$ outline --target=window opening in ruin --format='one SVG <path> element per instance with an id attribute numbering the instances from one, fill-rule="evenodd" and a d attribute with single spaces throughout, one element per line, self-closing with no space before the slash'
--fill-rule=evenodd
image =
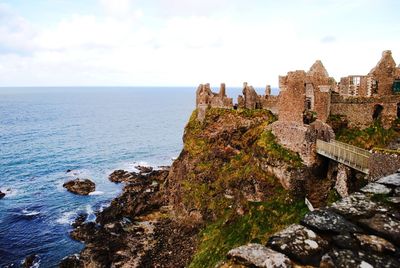
<path id="1" fill-rule="evenodd" d="M 361 77 L 357 76 L 354 76 L 350 78 L 350 85 L 360 86 L 358 85 L 360 85 Z"/>
<path id="2" fill-rule="evenodd" d="M 377 94 L 378 92 L 378 81 L 374 79 L 372 80 L 372 84 L 371 88 L 372 94 Z"/>
<path id="3" fill-rule="evenodd" d="M 400 103 L 398 103 L 397 106 L 397 118 L 400 118 Z"/>
<path id="4" fill-rule="evenodd" d="M 396 93 L 400 93 L 400 80 L 396 79 L 393 84 L 393 92 Z"/>
<path id="5" fill-rule="evenodd" d="M 382 105 L 378 104 L 374 106 L 374 109 L 372 117 L 373 117 L 373 120 L 375 120 L 379 119 L 382 113 L 383 109 L 384 109 Z"/>
<path id="6" fill-rule="evenodd" d="M 312 108 L 311 102 L 312 102 L 310 97 L 307 97 L 305 101 L 306 106 L 305 104 L 306 111 L 307 110 L 311 110 Z"/>

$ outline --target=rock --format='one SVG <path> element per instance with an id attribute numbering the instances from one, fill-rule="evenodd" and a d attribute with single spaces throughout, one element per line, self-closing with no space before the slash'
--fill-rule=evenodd
<path id="1" fill-rule="evenodd" d="M 363 267 L 364 268 L 374 268 L 371 264 L 364 261 L 359 258 L 358 255 L 349 250 L 339 250 L 333 249 L 333 250 L 323 256 L 322 258 L 319 266 L 322 268 L 338 267 L 355 268 Z"/>
<path id="2" fill-rule="evenodd" d="M 398 196 L 394 197 L 389 197 L 388 196 L 387 201 L 392 203 L 395 204 L 400 204 L 400 197 Z"/>
<path id="3" fill-rule="evenodd" d="M 6 195 L 6 194 L 0 191 L 0 199 L 4 198 Z"/>
<path id="4" fill-rule="evenodd" d="M 389 194 L 391 191 L 391 189 L 384 185 L 379 183 L 369 183 L 369 184 L 362 188 L 361 191 L 365 193 L 380 194 Z"/>
<path id="5" fill-rule="evenodd" d="M 400 198 L 400 187 L 396 187 L 398 188 L 395 188 L 394 192 L 394 196 L 399 196 Z"/>
<path id="6" fill-rule="evenodd" d="M 67 169 L 66 172 L 67 173 L 69 173 L 73 171 L 71 169 Z"/>
<path id="7" fill-rule="evenodd" d="M 386 212 L 387 210 L 371 200 L 371 199 L 364 194 L 360 193 L 355 193 L 332 204 L 331 209 L 337 213 L 342 215 L 346 217 L 352 217 L 369 216 L 374 214 L 379 211 Z"/>
<path id="8" fill-rule="evenodd" d="M 358 241 L 348 234 L 343 234 L 345 235 L 337 235 L 332 237 L 332 241 L 338 248 L 343 249 L 353 249 L 353 250 L 358 248 Z"/>
<path id="9" fill-rule="evenodd" d="M 79 179 L 80 178 L 64 183 L 63 186 L 65 188 L 69 191 L 75 194 L 82 195 L 87 195 L 91 192 L 95 191 L 95 183 L 88 179 Z"/>
<path id="10" fill-rule="evenodd" d="M 289 258 L 283 254 L 275 251 L 264 246 L 259 244 L 247 244 L 249 245 L 242 246 L 229 251 L 228 254 L 228 258 L 233 260 L 238 263 L 246 266 L 255 267 L 263 267 L 267 268 L 278 267 L 284 268 L 285 267 L 292 267 L 291 262 Z"/>
<path id="11" fill-rule="evenodd" d="M 124 170 L 115 170 L 109 175 L 109 179 L 111 182 L 118 183 L 125 182 L 129 182 L 134 179 L 137 179 L 139 176 L 139 174 L 133 172 L 129 172 Z"/>
<path id="12" fill-rule="evenodd" d="M 72 231 L 70 233 L 71 238 L 78 241 L 87 241 L 92 237 L 93 237 L 96 232 L 96 224 L 93 222 L 90 222 L 79 225 L 78 227 L 77 227 Z"/>
<path id="13" fill-rule="evenodd" d="M 393 242 L 398 245 L 400 245 L 400 220 L 391 217 L 385 214 L 375 214 L 372 218 L 359 220 L 359 223 L 364 227 L 372 231 L 378 235 L 383 237 Z"/>
<path id="14" fill-rule="evenodd" d="M 60 268 L 83 268 L 84 266 L 84 265 L 77 254 L 75 254 L 64 258 L 63 259 L 59 265 Z"/>
<path id="15" fill-rule="evenodd" d="M 273 249 L 286 255 L 292 259 L 302 264 L 309 265 L 318 265 L 322 254 L 324 250 L 328 245 L 328 242 L 323 239 L 319 236 L 313 231 L 301 225 L 294 224 L 280 232 L 272 236 L 268 241 L 267 245 Z"/>
<path id="16" fill-rule="evenodd" d="M 378 180 L 377 183 L 383 184 L 396 187 L 400 187 L 400 173 L 394 173 L 394 174 L 384 177 Z"/>
<path id="17" fill-rule="evenodd" d="M 81 213 L 81 215 L 80 213 L 72 224 L 73 229 L 74 228 L 77 228 L 79 226 L 83 225 L 83 224 L 86 220 L 88 216 L 88 214 L 86 213 Z"/>
<path id="18" fill-rule="evenodd" d="M 358 240 L 360 243 L 360 245 L 363 249 L 370 250 L 380 253 L 390 252 L 393 253 L 397 250 L 396 249 L 394 245 L 388 241 L 380 237 L 373 235 L 359 234 L 355 234 L 355 236 Z"/>
<path id="19" fill-rule="evenodd" d="M 139 165 L 134 167 L 138 170 L 139 170 L 140 173 L 149 173 L 153 171 L 153 168 L 149 166 L 143 166 Z"/>
<path id="20" fill-rule="evenodd" d="M 366 263 L 371 264 L 373 268 L 374 267 L 397 268 L 400 267 L 399 259 L 386 254 L 387 255 L 375 254 L 370 252 L 360 251 L 358 253 L 359 258 L 363 261 L 362 262 L 361 264 Z"/>
<path id="21" fill-rule="evenodd" d="M 359 232 L 360 228 L 348 221 L 341 216 L 331 211 L 325 210 L 315 210 L 317 211 L 310 212 L 305 216 L 301 222 L 304 225 L 316 231 L 325 232 L 330 232 L 339 234 L 344 233 L 348 233 Z"/>
<path id="22" fill-rule="evenodd" d="M 39 256 L 35 254 L 33 254 L 25 258 L 25 260 L 23 262 L 23 267 L 28 268 L 33 267 L 40 262 Z"/>

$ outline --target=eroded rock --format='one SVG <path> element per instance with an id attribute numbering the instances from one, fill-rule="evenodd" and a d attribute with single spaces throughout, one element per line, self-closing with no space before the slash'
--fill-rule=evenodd
<path id="1" fill-rule="evenodd" d="M 400 222 L 399 220 L 385 214 L 375 214 L 372 218 L 359 220 L 359 223 L 366 228 L 383 237 L 399 245 L 400 245 Z"/>
<path id="2" fill-rule="evenodd" d="M 361 230 L 357 226 L 343 218 L 343 217 L 331 211 L 323 210 L 317 210 L 310 212 L 305 216 L 301 222 L 308 227 L 317 231 L 323 232 L 342 233 L 354 232 L 358 232 Z"/>
<path id="3" fill-rule="evenodd" d="M 394 174 L 384 177 L 378 180 L 377 183 L 388 185 L 396 187 L 400 187 L 400 173 L 394 173 Z"/>
<path id="4" fill-rule="evenodd" d="M 394 245 L 388 241 L 380 237 L 373 235 L 359 234 L 355 234 L 355 236 L 358 240 L 360 244 L 361 247 L 367 250 L 370 250 L 381 253 L 388 252 L 395 253 L 396 249 Z"/>
<path id="5" fill-rule="evenodd" d="M 80 178 L 64 183 L 63 186 L 65 188 L 69 191 L 75 194 L 82 195 L 87 195 L 92 192 L 95 191 L 95 183 L 88 179 L 79 179 Z"/>
<path id="6" fill-rule="evenodd" d="M 302 264 L 311 265 L 318 265 L 322 254 L 324 250 L 328 245 L 328 242 L 323 239 L 313 231 L 305 227 L 300 225 L 295 224 L 290 226 L 282 231 L 272 236 L 268 241 L 267 246 L 269 246 L 273 249 L 286 255 L 292 259 Z"/>
<path id="7" fill-rule="evenodd" d="M 291 262 L 289 258 L 283 254 L 268 248 L 262 245 L 258 244 L 250 244 L 233 249 L 228 252 L 228 258 L 233 259 L 237 263 L 252 267 L 263 267 L 267 268 L 278 267 L 284 268 L 285 267 L 292 267 Z"/>
<path id="8" fill-rule="evenodd" d="M 355 193 L 343 199 L 332 204 L 331 209 L 337 213 L 342 215 L 346 217 L 352 217 L 369 216 L 374 214 L 379 211 L 384 212 L 388 210 L 377 204 L 364 194 L 360 193 Z"/>
<path id="9" fill-rule="evenodd" d="M 369 184 L 362 188 L 361 191 L 365 193 L 380 194 L 389 194 L 392 190 L 386 186 L 382 184 L 378 183 L 369 183 Z"/>

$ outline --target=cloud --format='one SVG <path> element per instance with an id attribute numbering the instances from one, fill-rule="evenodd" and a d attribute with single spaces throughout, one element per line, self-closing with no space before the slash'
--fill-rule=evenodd
<path id="1" fill-rule="evenodd" d="M 0 54 L 7 54 L 14 53 L 22 55 L 28 55 L 32 53 L 34 49 L 34 46 L 31 41 L 36 34 L 36 32 L 30 23 L 22 17 L 14 13 L 9 6 L 0 3 Z"/>
<path id="2" fill-rule="evenodd" d="M 327 35 L 329 36 L 323 36 L 325 37 L 321 38 L 321 43 L 331 43 L 336 42 L 336 38 L 335 36 L 331 36 Z"/>

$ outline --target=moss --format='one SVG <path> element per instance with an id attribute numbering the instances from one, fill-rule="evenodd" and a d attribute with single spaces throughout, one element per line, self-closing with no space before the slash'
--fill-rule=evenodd
<path id="1" fill-rule="evenodd" d="M 258 142 L 257 143 L 258 146 L 263 149 L 266 154 L 271 157 L 278 160 L 281 160 L 290 164 L 294 167 L 298 167 L 302 166 L 302 162 L 300 157 L 298 154 L 291 151 L 285 148 L 276 142 L 276 138 L 275 137 L 272 133 L 271 131 L 264 131 L 259 138 Z"/>
<path id="2" fill-rule="evenodd" d="M 340 196 L 335 189 L 331 189 L 328 194 L 326 202 L 328 206 L 329 205 L 330 205 L 339 200 L 340 200 Z"/>
<path id="3" fill-rule="evenodd" d="M 388 129 L 383 128 L 382 124 L 378 121 L 369 127 L 362 130 L 355 128 L 349 128 L 343 129 L 336 133 L 336 139 L 343 142 L 359 147 L 369 150 L 375 147 L 380 147 L 385 148 L 389 143 L 389 142 L 400 136 L 399 133 L 392 128 Z"/>
<path id="4" fill-rule="evenodd" d="M 308 210 L 303 201 L 292 202 L 288 201 L 286 193 L 282 192 L 267 202 L 249 203 L 247 209 L 249 210 L 242 216 L 238 216 L 233 210 L 227 210 L 224 215 L 217 221 L 206 226 L 200 234 L 200 241 L 197 252 L 189 266 L 193 268 L 209 267 L 213 267 L 218 263 L 226 259 L 226 255 L 229 250 L 235 247 L 251 242 L 265 244 L 270 236 L 274 233 L 293 223 L 298 223 Z"/>

